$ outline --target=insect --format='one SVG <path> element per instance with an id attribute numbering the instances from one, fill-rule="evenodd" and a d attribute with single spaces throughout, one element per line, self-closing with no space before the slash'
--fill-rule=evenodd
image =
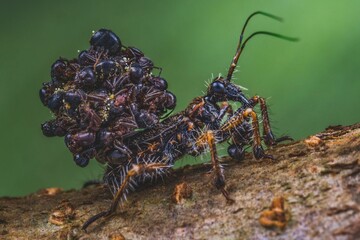
<path id="1" fill-rule="evenodd" d="M 292 138 L 286 136 L 276 139 L 271 129 L 265 99 L 258 96 L 247 98 L 239 87 L 231 80 L 240 56 L 249 40 L 258 35 L 268 35 L 295 42 L 297 39 L 270 32 L 262 31 L 255 32 L 244 39 L 244 34 L 250 19 L 257 15 L 263 15 L 278 20 L 282 19 L 264 12 L 256 11 L 247 18 L 241 32 L 239 42 L 226 77 L 217 77 L 213 79 L 204 95 L 195 98 L 184 110 L 169 116 L 176 104 L 176 96 L 167 90 L 168 85 L 166 80 L 152 73 L 152 69 L 159 69 L 138 48 L 122 46 L 120 39 L 110 30 L 101 29 L 93 35 L 90 41 L 91 46 L 89 50 L 80 53 L 78 59 L 72 60 L 59 59 L 52 65 L 52 82 L 44 84 L 40 92 L 41 101 L 55 114 L 56 118 L 41 125 L 45 136 L 65 136 L 65 143 L 74 156 L 75 163 L 83 167 L 87 165 L 90 159 L 95 157 L 99 162 L 106 164 L 104 182 L 108 185 L 114 196 L 112 203 L 108 210 L 101 212 L 87 220 L 83 226 L 84 230 L 95 221 L 110 215 L 116 211 L 118 205 L 130 190 L 134 190 L 138 184 L 163 174 L 173 167 L 175 161 L 187 154 L 194 156 L 210 151 L 212 170 L 212 182 L 228 201 L 232 201 L 226 189 L 224 170 L 219 160 L 216 147 L 217 143 L 229 141 L 228 154 L 238 160 L 244 159 L 245 146 L 252 146 L 253 154 L 256 159 L 273 157 L 264 152 L 262 140 L 268 147 Z M 259 103 L 262 115 L 263 133 L 261 136 L 258 117 L 253 108 Z M 229 102 L 236 102 L 242 105 L 234 111 Z"/>

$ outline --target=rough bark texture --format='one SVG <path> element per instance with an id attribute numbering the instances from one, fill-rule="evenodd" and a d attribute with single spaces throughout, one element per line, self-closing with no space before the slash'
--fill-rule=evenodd
<path id="1" fill-rule="evenodd" d="M 346 127 L 331 127 L 309 139 L 277 146 L 267 151 L 278 159 L 274 160 L 254 160 L 251 154 L 247 154 L 246 159 L 240 163 L 224 158 L 228 190 L 235 203 L 231 204 L 226 202 L 224 197 L 210 183 L 211 176 L 208 172 L 210 166 L 205 164 L 185 167 L 177 170 L 163 182 L 152 185 L 148 184 L 129 196 L 128 201 L 110 218 L 97 222 L 89 228 L 88 234 L 80 230 L 81 224 L 89 217 L 108 208 L 112 196 L 101 186 L 90 187 L 82 190 L 60 191 L 53 189 L 43 190 L 25 197 L 18 198 L 0 197 L 0 239 L 122 239 L 122 235 L 127 239 L 275 239 L 360 239 L 360 124 Z M 269 208 L 275 196 L 285 197 L 285 208 L 288 214 L 287 225 L 284 230 L 264 228 L 259 222 L 260 213 Z M 192 189 L 192 197 L 175 204 L 172 195 L 176 185 L 185 181 Z"/>

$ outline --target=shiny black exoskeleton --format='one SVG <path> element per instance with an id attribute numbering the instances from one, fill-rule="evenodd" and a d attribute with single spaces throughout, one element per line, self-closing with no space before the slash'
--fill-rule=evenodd
<path id="1" fill-rule="evenodd" d="M 139 49 L 135 47 L 129 47 L 125 49 L 126 53 L 130 58 L 139 59 L 142 57 L 144 57 L 144 53 Z"/>
<path id="2" fill-rule="evenodd" d="M 123 143 L 123 137 L 134 133 L 137 128 L 147 128 L 159 122 L 165 113 L 169 110 L 174 110 L 176 103 L 176 98 L 167 88 L 167 81 L 159 76 L 154 76 L 151 71 L 154 63 L 140 50 L 134 47 L 123 47 L 119 38 L 111 30 L 101 29 L 94 33 L 90 40 L 91 45 L 89 49 L 81 51 L 76 59 L 69 60 L 62 58 L 55 61 L 51 68 L 51 81 L 43 84 L 43 88 L 39 92 L 40 101 L 53 112 L 56 119 L 43 124 L 42 129 L 45 136 L 66 136 L 65 141 L 67 146 L 73 155 L 74 160 L 76 164 L 83 167 L 87 165 L 90 159 L 95 158 L 102 163 L 118 163 L 117 157 L 122 158 L 129 155 L 127 148 Z M 96 136 L 89 145 L 88 136 Z M 103 135 L 102 132 L 106 130 L 111 135 Z"/>
<path id="3" fill-rule="evenodd" d="M 90 42 L 91 46 L 98 48 L 102 48 L 110 52 L 108 53 L 112 55 L 119 53 L 121 49 L 122 45 L 119 37 L 110 30 L 105 29 L 101 29 L 94 33 L 95 34 L 91 37 Z"/>
<path id="4" fill-rule="evenodd" d="M 61 123 L 55 120 L 46 122 L 43 124 L 41 126 L 43 134 L 48 137 L 58 136 L 60 137 L 65 136 L 65 135 L 67 131 L 65 128 L 65 126 L 62 126 Z"/>
<path id="5" fill-rule="evenodd" d="M 58 111 L 59 109 L 63 104 L 63 99 L 64 93 L 62 92 L 58 92 L 54 94 L 49 98 L 47 105 L 50 110 L 54 112 Z"/>
<path id="6" fill-rule="evenodd" d="M 96 81 L 96 76 L 94 72 L 92 67 L 87 67 L 83 69 L 77 74 L 77 75 L 74 82 L 79 85 L 82 86 L 90 87 L 95 85 Z"/>
<path id="7" fill-rule="evenodd" d="M 96 76 L 97 74 L 98 79 L 103 80 L 107 79 L 112 76 L 113 76 L 118 73 L 122 69 L 117 68 L 116 62 L 115 62 L 111 60 L 104 60 L 96 65 L 95 67 L 96 71 Z"/>

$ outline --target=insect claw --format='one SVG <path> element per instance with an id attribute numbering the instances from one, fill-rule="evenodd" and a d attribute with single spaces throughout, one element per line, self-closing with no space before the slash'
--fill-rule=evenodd
<path id="1" fill-rule="evenodd" d="M 87 229 L 89 226 L 90 225 L 97 220 L 101 218 L 106 217 L 110 215 L 111 215 L 112 211 L 108 210 L 106 211 L 104 211 L 97 214 L 87 220 L 83 225 L 81 229 L 85 232 L 87 232 Z"/>
<path id="2" fill-rule="evenodd" d="M 275 159 L 272 155 L 268 154 L 265 154 L 265 152 L 263 148 L 261 147 L 263 146 L 258 146 L 253 148 L 253 153 L 256 159 L 270 159 L 275 160 Z"/>
<path id="3" fill-rule="evenodd" d="M 276 145 L 277 142 L 275 137 L 273 133 L 271 131 L 269 132 L 263 137 L 264 141 L 264 142 L 266 145 L 267 146 L 271 146 Z"/>
<path id="4" fill-rule="evenodd" d="M 229 204 L 232 204 L 236 201 L 230 197 L 228 192 L 225 188 L 221 188 L 221 192 L 226 199 Z"/>
<path id="5" fill-rule="evenodd" d="M 262 157 L 266 159 L 276 160 L 276 158 L 271 155 L 267 154 L 266 154 Z"/>
<path id="6" fill-rule="evenodd" d="M 294 141 L 294 139 L 292 137 L 288 136 L 284 136 L 276 139 L 276 143 L 279 143 L 285 141 Z"/>
<path id="7" fill-rule="evenodd" d="M 265 152 L 262 146 L 261 145 L 259 146 L 255 146 L 253 149 L 253 153 L 256 159 L 261 159 L 266 158 L 275 160 L 273 159 L 275 158 L 271 155 L 265 154 Z"/>
<path id="8" fill-rule="evenodd" d="M 267 146 L 272 146 L 277 144 L 278 143 L 285 141 L 294 141 L 294 139 L 289 136 L 285 136 L 278 138 L 275 137 L 271 131 L 264 136 L 264 141 Z"/>

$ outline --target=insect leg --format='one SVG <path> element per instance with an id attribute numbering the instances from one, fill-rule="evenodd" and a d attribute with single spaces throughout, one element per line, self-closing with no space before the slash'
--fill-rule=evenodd
<path id="1" fill-rule="evenodd" d="M 269 120 L 267 107 L 266 102 L 264 98 L 257 96 L 255 96 L 251 99 L 253 99 L 255 103 L 259 103 L 262 115 L 263 125 L 263 136 L 265 144 L 268 146 L 276 145 L 279 142 L 289 140 L 293 140 L 292 138 L 288 136 L 284 136 L 280 138 L 276 139 L 276 138 L 272 132 L 270 125 L 270 121 Z"/>
<path id="2" fill-rule="evenodd" d="M 154 172 L 163 168 L 169 168 L 170 166 L 166 164 L 160 163 L 152 163 L 148 164 L 134 164 L 132 168 L 127 173 L 127 174 L 122 183 L 118 189 L 115 195 L 111 205 L 109 209 L 106 211 L 101 212 L 90 218 L 83 224 L 82 229 L 86 230 L 88 226 L 97 220 L 101 218 L 106 217 L 116 212 L 117 207 L 127 188 L 129 184 L 133 178 L 142 174 Z"/>
<path id="3" fill-rule="evenodd" d="M 217 152 L 216 147 L 214 132 L 210 130 L 209 130 L 198 139 L 198 144 L 201 145 L 207 144 L 209 146 L 211 155 L 211 162 L 212 164 L 214 177 L 213 178 L 213 183 L 217 189 L 219 189 L 227 200 L 231 202 L 235 201 L 229 197 L 229 194 L 225 188 L 225 181 L 224 170 L 222 166 L 219 161 Z"/>
<path id="4" fill-rule="evenodd" d="M 225 134 L 227 133 L 234 134 L 233 131 L 239 126 L 246 121 L 247 118 L 251 118 L 252 122 L 251 121 L 252 127 L 253 153 L 256 159 L 265 158 L 269 158 L 273 159 L 274 158 L 270 155 L 265 154 L 263 148 L 261 144 L 261 140 L 259 130 L 259 125 L 257 115 L 252 108 L 248 108 L 243 111 L 239 112 L 238 112 L 233 116 L 225 123 L 221 126 L 220 131 L 224 133 Z"/>
<path id="5" fill-rule="evenodd" d="M 243 160 L 245 157 L 245 147 L 246 145 L 250 145 L 252 143 L 253 133 L 253 128 L 250 119 L 245 119 L 241 124 L 232 130 L 230 134 L 231 138 L 230 144 L 228 147 L 227 151 L 230 157 L 239 161 Z"/>

